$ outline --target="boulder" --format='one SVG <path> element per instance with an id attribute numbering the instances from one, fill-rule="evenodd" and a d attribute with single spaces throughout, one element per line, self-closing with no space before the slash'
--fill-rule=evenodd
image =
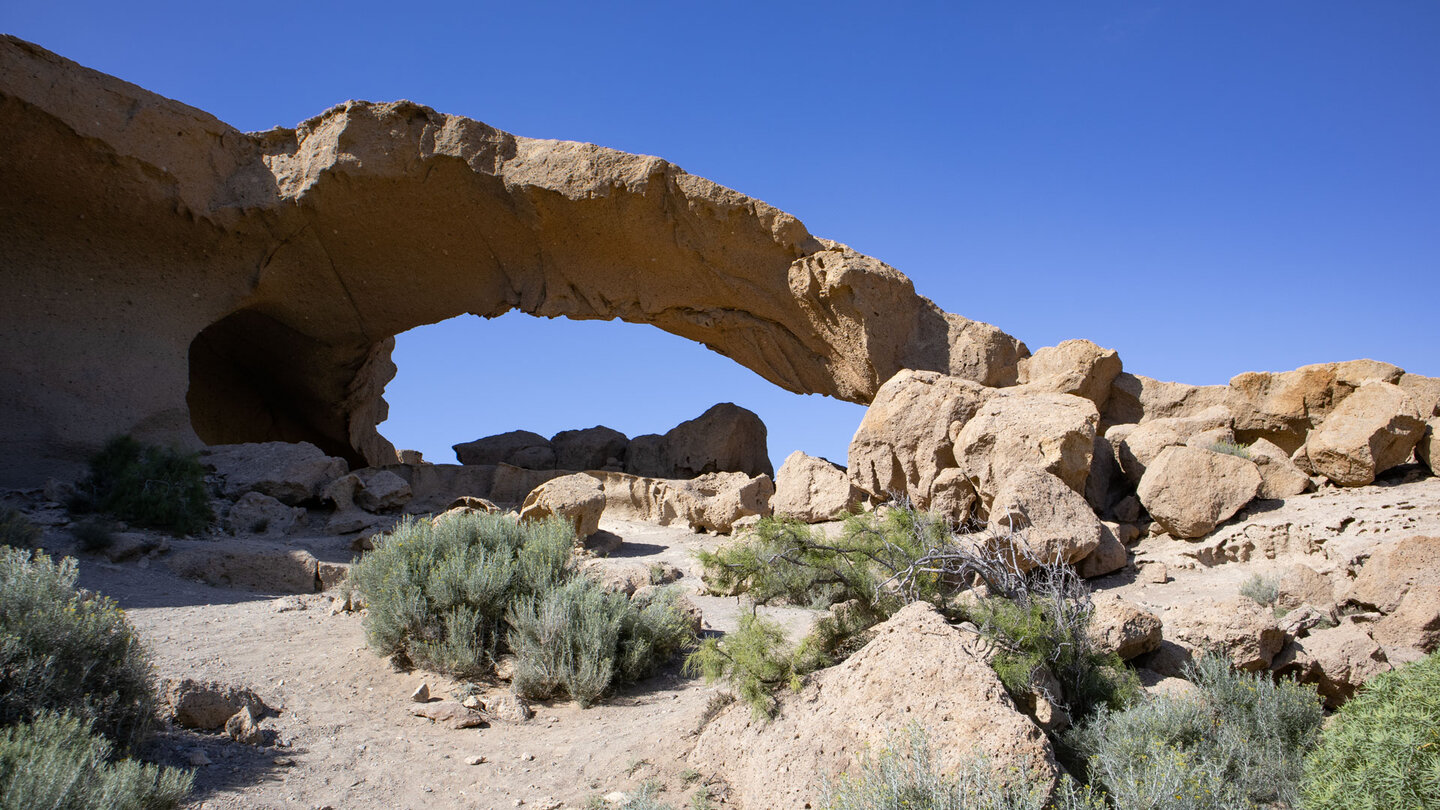
<path id="1" fill-rule="evenodd" d="M 419 465 L 398 464 L 380 468 L 405 480 L 410 485 L 411 497 L 405 508 L 410 513 L 436 512 L 444 510 L 455 500 L 462 497 L 495 498 L 497 471 L 503 468 L 536 478 L 528 488 L 515 494 L 512 500 L 517 503 L 536 485 L 560 474 L 553 471 L 528 471 L 506 465 L 426 464 Z"/>
<path id="2" fill-rule="evenodd" d="M 1046 735 L 1017 708 L 986 661 L 979 638 L 949 625 L 931 606 L 914 603 L 877 627 L 872 641 L 842 663 L 811 676 L 797 694 L 781 690 L 779 714 L 773 720 L 755 719 L 743 701 L 729 705 L 704 728 L 688 761 L 694 768 L 721 776 L 731 787 L 730 801 L 742 807 L 791 810 L 818 805 L 824 782 L 855 770 L 862 756 L 879 749 L 914 722 L 925 727 L 938 772 L 950 772 L 977 751 L 990 758 L 995 768 L 1024 768 L 1032 779 L 1049 782 L 1060 774 Z"/>
<path id="3" fill-rule="evenodd" d="M 1410 397 L 1422 419 L 1440 416 L 1440 378 L 1432 377 L 1409 373 L 1405 373 L 1400 378 L 1397 384 Z"/>
<path id="4" fill-rule="evenodd" d="M 1306 638 L 1293 640 L 1275 657 L 1272 667 L 1279 676 L 1291 676 L 1300 682 L 1315 684 L 1327 707 L 1336 708 L 1352 697 L 1364 682 L 1393 668 L 1383 651 L 1362 625 L 1346 617 L 1338 626 L 1328 629 L 1314 629 Z"/>
<path id="5" fill-rule="evenodd" d="M 1148 377 L 1122 372 L 1116 376 L 1102 414 L 1101 425 L 1105 428 L 1120 424 L 1132 423 L 1137 424 L 1163 418 L 1194 416 L 1210 408 L 1225 405 L 1228 391 L 1227 386 L 1199 386 L 1156 380 Z"/>
<path id="6" fill-rule="evenodd" d="M 1432 474 L 1440 475 L 1437 470 L 1440 466 L 1440 418 L 1430 418 L 1427 422 L 1423 433 L 1416 447 L 1416 457 L 1431 470 Z"/>
<path id="7" fill-rule="evenodd" d="M 643 434 L 630 440 L 626 452 L 624 472 L 635 476 L 653 478 L 670 478 L 672 472 L 668 466 L 664 457 L 664 436 L 657 434 Z"/>
<path id="8" fill-rule="evenodd" d="M 1122 531 L 1119 524 L 1101 522 L 1102 530 L 1099 542 L 1091 552 L 1074 565 L 1079 576 L 1087 579 L 1106 575 L 1122 569 L 1128 564 L 1129 556 L 1126 548 L 1118 533 Z"/>
<path id="9" fill-rule="evenodd" d="M 1412 587 L 1401 597 L 1395 610 L 1375 623 L 1372 633 L 1375 641 L 1387 648 L 1412 648 L 1426 654 L 1435 652 L 1440 646 L 1440 587 Z"/>
<path id="10" fill-rule="evenodd" d="M 406 505 L 413 497 L 412 489 L 406 480 L 391 470 L 366 468 L 353 473 L 359 482 L 352 499 L 360 508 L 373 513 L 377 513 L 396 510 Z"/>
<path id="11" fill-rule="evenodd" d="M 1147 468 L 1137 490 L 1138 498 L 1154 520 L 1171 535 L 1189 539 L 1202 537 L 1231 517 L 1254 498 L 1261 484 L 1261 476 L 1255 464 L 1242 458 L 1184 446 L 1172 446 L 1164 449 Z"/>
<path id="12" fill-rule="evenodd" d="M 573 525 L 577 542 L 582 542 L 599 530 L 599 522 L 606 505 L 606 498 L 601 482 L 582 472 L 553 479 L 535 488 L 525 499 L 519 513 L 521 521 L 535 521 L 558 515 Z"/>
<path id="13" fill-rule="evenodd" d="M 554 469 L 556 465 L 556 453 L 549 440 L 533 432 L 522 430 L 489 436 L 469 442 L 453 445 L 454 452 L 462 465 L 490 465 L 507 464 L 528 469 Z"/>
<path id="14" fill-rule="evenodd" d="M 993 542 L 1008 545 L 1021 569 L 1028 570 L 1039 564 L 1055 562 L 1076 563 L 1099 547 L 1104 531 L 1103 526 L 1084 499 L 1055 475 L 1040 469 L 1022 468 L 1007 477 L 997 493 L 990 510 L 989 527 Z"/>
<path id="15" fill-rule="evenodd" d="M 936 479 L 943 470 L 957 466 L 953 448 L 953 438 L 959 428 L 972 418 L 991 391 L 976 383 L 933 372 L 906 370 L 899 372 L 882 386 L 865 414 L 850 444 L 848 459 L 850 480 L 858 488 L 879 501 L 895 495 L 907 497 L 919 508 L 929 508 Z"/>
<path id="16" fill-rule="evenodd" d="M 771 504 L 774 514 L 813 523 L 833 520 L 836 515 L 854 510 L 865 495 L 851 483 L 845 469 L 823 458 L 814 457 L 797 450 L 787 457 L 780 469 L 775 484 L 775 492 Z"/>
<path id="17" fill-rule="evenodd" d="M 1344 598 L 1344 602 L 1354 606 L 1376 610 L 1384 614 L 1395 613 L 1406 594 L 1415 589 L 1440 591 L 1440 537 L 1413 536 L 1380 545 L 1362 565 Z"/>
<path id="18" fill-rule="evenodd" d="M 1194 608 L 1167 614 L 1167 635 L 1193 648 L 1213 649 L 1229 658 L 1235 667 L 1249 672 L 1267 668 L 1286 642 L 1285 635 L 1278 625 L 1271 608 L 1259 605 L 1245 596 L 1227 599 L 1207 601 Z"/>
<path id="19" fill-rule="evenodd" d="M 1090 470 L 1086 480 L 1084 494 L 1087 501 L 1098 513 L 1107 513 L 1112 503 L 1120 497 L 1124 480 L 1118 463 L 1115 456 L 1115 449 L 1106 436 L 1096 435 Z"/>
<path id="20" fill-rule="evenodd" d="M 1408 460 L 1426 427 L 1408 396 L 1395 384 L 1371 381 L 1354 391 L 1309 436 L 1304 446 L 1311 469 L 1340 486 L 1360 486 L 1372 483 L 1377 475 Z"/>
<path id="21" fill-rule="evenodd" d="M 1184 445 L 1195 436 L 1208 433 L 1224 438 L 1224 434 L 1210 433 L 1218 429 L 1228 429 L 1231 416 L 1229 411 L 1222 407 L 1215 407 L 1193 416 L 1155 419 L 1117 435 L 1118 441 L 1115 445 L 1118 462 L 1125 477 L 1131 486 L 1138 486 L 1148 466 L 1167 447 Z M 1210 449 L 1211 442 L 1207 441 L 1203 449 Z"/>
<path id="22" fill-rule="evenodd" d="M 212 681 L 204 682 L 189 678 L 177 680 L 167 680 L 161 683 L 161 701 L 171 720 L 177 725 L 195 730 L 214 731 L 223 729 L 229 719 L 242 710 L 249 710 L 254 718 L 263 717 L 268 708 L 260 697 L 250 689 Z"/>
<path id="23" fill-rule="evenodd" d="M 697 418 L 681 423 L 663 435 L 662 454 L 670 478 L 693 478 L 704 474 L 720 472 L 742 472 L 751 477 L 763 475 L 773 478 L 774 472 L 768 454 L 766 426 L 755 413 L 731 403 L 719 403 Z"/>
<path id="24" fill-rule="evenodd" d="M 252 491 L 244 494 L 232 505 L 226 519 L 227 530 L 234 535 L 248 534 L 257 535 L 285 535 L 298 523 L 304 520 L 307 514 L 305 508 L 288 506 L 273 497 Z"/>
<path id="25" fill-rule="evenodd" d="M 310 552 L 297 549 L 278 549 L 268 544 L 235 540 L 223 544 L 195 543 L 175 550 L 167 559 L 167 565 L 178 576 L 204 581 L 210 585 L 253 590 L 268 593 L 313 593 L 317 591 L 318 562 Z"/>
<path id="26" fill-rule="evenodd" d="M 1101 650 L 1115 653 L 1123 660 L 1130 660 L 1140 655 L 1158 650 L 1162 640 L 1162 622 L 1160 618 L 1121 597 L 1107 594 L 1098 594 L 1093 597 L 1093 611 L 1089 625 L 1089 635 Z"/>
<path id="27" fill-rule="evenodd" d="M 1226 404 L 1234 415 L 1234 428 L 1243 441 L 1265 438 L 1291 454 L 1304 443 L 1308 432 L 1323 421 L 1351 393 L 1368 381 L 1397 382 L 1403 373 L 1397 366 L 1370 360 L 1358 360 L 1345 362 L 1308 365 L 1288 372 L 1247 372 L 1231 379 Z"/>
<path id="28" fill-rule="evenodd" d="M 554 435 L 550 441 L 555 456 L 554 467 L 563 470 L 583 471 L 605 469 L 611 467 L 623 468 L 629 440 L 623 433 L 604 426 L 597 426 L 590 429 L 562 431 Z"/>
<path id="29" fill-rule="evenodd" d="M 1075 395 L 1090 400 L 1098 410 L 1103 410 L 1109 398 L 1113 383 L 1122 370 L 1121 359 L 1113 349 L 1103 349 L 1089 340 L 1071 339 L 1054 346 L 1039 349 L 1029 358 L 1021 360 L 1018 367 L 1018 382 L 1033 391 Z"/>
<path id="30" fill-rule="evenodd" d="M 752 476 L 739 472 L 723 472 L 703 475 L 689 480 L 671 481 L 671 490 L 675 492 L 676 510 L 693 530 L 729 533 L 736 522 L 747 516 L 770 516 L 774 485 L 767 475 Z"/>
<path id="31" fill-rule="evenodd" d="M 1065 394 L 1008 393 L 1002 389 L 987 399 L 963 427 L 951 422 L 955 458 L 986 506 L 992 501 L 1001 485 L 1012 473 L 1024 468 L 1042 469 L 1057 476 L 1072 490 L 1083 495 L 1094 449 L 1098 415 L 1091 401 Z"/>
<path id="32" fill-rule="evenodd" d="M 1278 593 L 1275 606 L 1282 610 L 1294 610 L 1304 605 L 1310 605 L 1325 614 L 1333 614 L 1336 606 L 1335 588 L 1330 579 L 1307 565 L 1297 563 L 1285 569 L 1279 576 L 1276 584 Z"/>
<path id="33" fill-rule="evenodd" d="M 1265 439 L 1260 438 L 1251 443 L 1247 449 L 1250 460 L 1256 463 L 1262 480 L 1257 496 L 1262 499 L 1282 499 L 1292 497 L 1306 492 L 1311 486 L 1309 474 L 1299 468 L 1280 447 Z"/>
<path id="34" fill-rule="evenodd" d="M 316 446 L 307 442 L 266 442 L 212 446 L 201 451 L 201 463 L 221 478 L 220 489 L 226 498 L 237 499 L 247 492 L 258 492 L 292 506 L 316 498 L 325 484 L 346 474 L 349 468 L 344 459 L 327 456 Z"/>

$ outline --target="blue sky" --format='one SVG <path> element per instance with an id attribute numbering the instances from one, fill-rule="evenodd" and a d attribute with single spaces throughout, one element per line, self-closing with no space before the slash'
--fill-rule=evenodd
<path id="1" fill-rule="evenodd" d="M 290 126 L 344 99 L 410 99 L 527 136 L 579 140 L 658 156 L 800 216 L 813 233 L 848 243 L 903 270 L 922 292 L 950 311 L 996 324 L 1036 348 L 1079 336 L 1118 350 L 1128 371 L 1190 383 L 1219 383 L 1242 371 L 1369 356 L 1440 377 L 1440 46 L 1440 4 L 1433 2 L 1305 2 L 591 3 L 264 4 L 0 2 L 0 27 L 84 64 L 209 111 L 243 130 Z M 766 419 L 776 463 L 794 448 L 842 461 L 862 407 L 782 392 L 724 358 L 650 327 L 616 323 L 542 321 L 513 314 L 489 323 L 468 317 L 401 336 L 386 436 L 443 462 L 450 444 L 520 427 L 546 434 L 602 423 L 631 434 L 663 431 L 720 400 L 746 405 Z"/>

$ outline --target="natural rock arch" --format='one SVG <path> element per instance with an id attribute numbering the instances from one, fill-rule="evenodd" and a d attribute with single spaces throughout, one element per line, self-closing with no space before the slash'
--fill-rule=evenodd
<path id="1" fill-rule="evenodd" d="M 0 254 L 19 295 L 0 300 L 0 332 L 11 351 L 1 360 L 0 438 L 34 462 L 71 462 L 113 432 L 210 443 L 272 439 L 309 440 L 356 463 L 393 460 L 393 450 L 374 428 L 386 416 L 382 390 L 395 372 L 388 355 L 398 332 L 468 313 L 492 318 L 515 308 L 537 316 L 646 322 L 721 352 L 785 389 L 867 403 L 884 380 L 903 367 L 936 370 L 991 385 L 1013 384 L 1025 346 L 994 327 L 941 311 L 893 267 L 813 235 L 793 216 L 656 159 L 579 143 L 522 138 L 412 103 L 347 102 L 291 129 L 245 134 L 203 113 L 6 36 L 0 43 Z"/>

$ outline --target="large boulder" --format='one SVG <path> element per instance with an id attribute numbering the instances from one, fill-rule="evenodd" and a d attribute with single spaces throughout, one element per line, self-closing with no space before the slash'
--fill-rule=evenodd
<path id="1" fill-rule="evenodd" d="M 693 767 L 721 776 L 732 787 L 731 800 L 744 807 L 789 810 L 817 806 L 825 781 L 855 770 L 863 755 L 871 754 L 914 722 L 925 728 L 938 772 L 951 772 L 976 751 L 988 757 L 996 768 L 1024 768 L 1041 783 L 1056 779 L 1060 773 L 1045 735 L 1016 707 L 986 661 L 980 638 L 949 625 L 931 606 L 914 603 L 876 628 L 874 639 L 844 662 L 811 677 L 799 693 L 780 692 L 780 713 L 772 720 L 756 720 L 743 702 L 730 705 L 704 728 L 689 759 Z"/>
<path id="2" fill-rule="evenodd" d="M 1412 648 L 1427 652 L 1433 652 L 1440 643 L 1440 537 L 1412 536 L 1378 547 L 1360 568 L 1343 601 L 1354 608 L 1378 611 L 1383 616 L 1374 627 L 1374 639 L 1388 648 Z"/>
<path id="3" fill-rule="evenodd" d="M 1102 530 L 1099 542 L 1093 550 L 1075 564 L 1076 573 L 1082 578 L 1088 579 L 1106 575 L 1122 569 L 1129 563 L 1129 553 L 1118 536 L 1119 524 L 1101 522 Z"/>
<path id="4" fill-rule="evenodd" d="M 1119 424 L 1148 422 L 1155 419 L 1193 416 L 1213 407 L 1225 405 L 1228 390 L 1226 386 L 1198 386 L 1157 380 L 1148 377 L 1122 372 L 1116 376 L 1102 413 L 1101 428 L 1107 428 Z"/>
<path id="5" fill-rule="evenodd" d="M 1305 493 L 1311 485 L 1310 477 L 1305 471 L 1301 470 L 1281 448 L 1265 439 L 1257 439 L 1247 447 L 1248 457 L 1258 466 L 1262 481 L 1257 497 L 1264 499 L 1282 499 Z"/>
<path id="6" fill-rule="evenodd" d="M 852 484 L 844 468 L 825 459 L 811 456 L 797 450 L 787 457 L 780 469 L 775 484 L 775 492 L 771 505 L 775 515 L 815 523 L 834 519 L 836 515 L 850 511 L 857 507 L 864 494 Z"/>
<path id="7" fill-rule="evenodd" d="M 542 484 L 529 493 L 522 505 L 519 515 L 521 521 L 539 521 L 556 515 L 573 525 L 576 541 L 581 543 L 599 530 L 599 522 L 606 505 L 605 495 L 601 482 L 583 472 L 555 478 Z"/>
<path id="8" fill-rule="evenodd" d="M 452 445 L 457 458 L 464 465 L 491 465 L 506 464 L 529 469 L 556 469 L 556 453 L 549 439 L 530 431 L 516 430 L 505 433 L 489 436 L 469 442 Z"/>
<path id="9" fill-rule="evenodd" d="M 554 468 L 564 470 L 583 471 L 605 469 L 622 470 L 629 441 L 625 434 L 604 426 L 597 426 L 590 429 L 562 431 L 554 435 L 550 440 L 555 456 Z"/>
<path id="10" fill-rule="evenodd" d="M 1370 360 L 1351 361 L 1310 365 L 1286 372 L 1246 372 L 1231 379 L 1226 404 L 1234 415 L 1234 428 L 1244 442 L 1264 437 L 1291 454 L 1304 443 L 1308 432 L 1323 421 L 1342 401 L 1363 384 L 1370 381 L 1397 382 L 1404 371 L 1391 364 Z"/>
<path id="11" fill-rule="evenodd" d="M 1114 349 L 1103 349 L 1089 340 L 1071 339 L 1054 346 L 1039 349 L 1029 358 L 1020 361 L 1018 372 L 1019 383 L 1031 390 L 1074 395 L 1090 400 L 1100 410 L 1104 410 L 1116 377 L 1122 372 L 1122 362 Z"/>
<path id="12" fill-rule="evenodd" d="M 1206 601 L 1190 609 L 1167 613 L 1166 634 L 1195 649 L 1213 649 L 1229 658 L 1235 667 L 1248 671 L 1257 671 L 1269 667 L 1286 642 L 1285 633 L 1280 629 L 1271 607 L 1260 605 L 1245 596 Z"/>
<path id="13" fill-rule="evenodd" d="M 1304 446 L 1305 457 L 1315 472 L 1342 486 L 1360 486 L 1372 483 L 1377 475 L 1407 460 L 1424 433 L 1425 425 L 1411 400 L 1399 386 L 1383 382 L 1371 382 L 1360 387 L 1348 396 L 1309 436 Z"/>
<path id="14" fill-rule="evenodd" d="M 1041 469 L 1023 468 L 1011 474 L 1000 487 L 990 509 L 988 530 L 994 542 L 1008 546 L 1007 556 L 1011 554 L 1022 570 L 1029 570 L 1037 565 L 1055 562 L 1076 563 L 1099 547 L 1104 528 L 1083 497 L 1054 475 Z"/>
<path id="15" fill-rule="evenodd" d="M 902 370 L 883 385 L 862 420 L 849 446 L 848 467 L 850 480 L 861 490 L 880 501 L 894 495 L 909 497 L 919 508 L 929 508 L 936 479 L 944 469 L 956 467 L 952 440 L 959 428 L 972 418 L 991 391 L 973 382 L 929 371 Z"/>
<path id="16" fill-rule="evenodd" d="M 1138 486 L 1148 465 L 1167 447 L 1190 444 L 1198 436 L 1209 434 L 1204 450 L 1217 438 L 1225 437 L 1213 435 L 1215 430 L 1228 430 L 1231 422 L 1231 413 L 1225 407 L 1213 407 L 1193 416 L 1158 418 L 1122 432 L 1111 428 L 1118 440 L 1114 445 L 1119 465 L 1129 486 Z"/>
<path id="17" fill-rule="evenodd" d="M 406 505 L 414 497 L 409 482 L 392 470 L 366 468 L 355 472 L 358 484 L 352 497 L 355 504 L 369 512 L 376 513 L 396 510 Z"/>
<path id="18" fill-rule="evenodd" d="M 1327 707 L 1336 708 L 1350 698 L 1364 682 L 1393 668 L 1384 651 L 1363 625 L 1347 617 L 1333 628 L 1312 630 L 1305 638 L 1290 641 L 1271 663 L 1277 675 L 1294 677 L 1298 682 L 1315 684 Z"/>
<path id="19" fill-rule="evenodd" d="M 248 534 L 257 535 L 284 535 L 305 518 L 307 513 L 304 508 L 287 506 L 275 498 L 252 491 L 243 495 L 234 503 L 226 517 L 225 524 L 230 533 L 236 535 Z"/>
<path id="20" fill-rule="evenodd" d="M 1243 458 L 1201 449 L 1182 446 L 1172 446 L 1164 449 L 1148 467 L 1137 489 L 1138 498 L 1154 520 L 1168 532 L 1178 537 L 1190 539 L 1202 537 L 1231 517 L 1254 498 L 1261 485 L 1261 476 L 1255 464 Z"/>
<path id="21" fill-rule="evenodd" d="M 160 684 L 161 704 L 172 722 L 181 727 L 206 731 L 216 731 L 225 727 L 226 721 L 240 711 L 249 710 L 255 717 L 263 717 L 268 708 L 262 699 L 251 689 L 214 681 L 198 681 L 189 677 L 177 680 L 165 680 Z"/>
<path id="22" fill-rule="evenodd" d="M 987 399 L 976 411 L 975 416 L 961 426 L 951 423 L 955 459 L 987 507 L 1005 480 L 1016 471 L 1026 468 L 1042 469 L 1059 477 L 1069 488 L 1083 495 L 1094 449 L 1098 415 L 1091 401 L 1065 394 L 1010 392 L 1001 390 Z"/>
<path id="23" fill-rule="evenodd" d="M 1405 373 L 1400 378 L 1397 384 L 1411 399 L 1423 419 L 1440 416 L 1440 378 L 1426 376 L 1410 373 Z"/>
<path id="24" fill-rule="evenodd" d="M 679 424 L 664 435 L 661 452 L 668 478 L 692 478 L 709 473 L 724 472 L 742 472 L 749 476 L 767 475 L 773 478 L 774 472 L 768 454 L 766 426 L 755 413 L 731 403 L 721 403 L 712 407 L 700 416 Z"/>
<path id="25" fill-rule="evenodd" d="M 1421 437 L 1416 446 L 1416 457 L 1431 470 L 1432 474 L 1440 475 L 1440 447 L 1440 418 L 1432 418 L 1427 421 Z"/>
<path id="26" fill-rule="evenodd" d="M 236 499 L 248 492 L 257 492 L 293 506 L 317 497 L 322 487 L 330 481 L 346 474 L 349 468 L 344 459 L 328 456 L 317 447 L 307 442 L 265 442 L 213 446 L 200 451 L 201 463 L 221 478 L 220 490 L 227 498 Z"/>
<path id="27" fill-rule="evenodd" d="M 1089 624 L 1089 634 L 1101 651 L 1116 653 L 1121 659 L 1128 660 L 1159 649 L 1162 641 L 1163 624 L 1160 618 L 1123 597 L 1098 593 L 1093 599 L 1093 610 Z"/>

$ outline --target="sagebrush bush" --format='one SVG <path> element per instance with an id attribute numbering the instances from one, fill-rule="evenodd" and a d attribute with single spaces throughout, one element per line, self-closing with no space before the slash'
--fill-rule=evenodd
<path id="1" fill-rule="evenodd" d="M 77 571 L 75 560 L 67 558 L 55 564 L 42 553 L 0 548 L 0 727 L 31 722 L 46 710 L 67 712 L 88 723 L 124 751 L 144 739 L 153 723 L 155 699 L 152 669 L 137 637 L 114 602 L 104 597 L 82 598 L 74 588 Z"/>
<path id="2" fill-rule="evenodd" d="M 43 712 L 28 723 L 0 730 L 0 810 L 97 810 L 165 810 L 179 806 L 189 792 L 194 778 L 186 771 L 144 764 L 128 759 L 113 760 L 114 748 L 108 740 L 92 732 L 88 723 L 71 715 Z"/>
<path id="3" fill-rule="evenodd" d="M 1077 786 L 1067 775 L 1052 793 L 1050 778 L 1030 772 L 1027 767 L 996 768 L 988 758 L 977 752 L 951 773 L 941 773 L 922 727 L 913 725 L 900 735 L 893 735 L 885 747 L 862 758 L 858 773 L 842 775 L 835 783 L 827 785 L 821 807 L 827 810 L 1104 810 L 1106 804 L 1090 790 Z"/>
<path id="4" fill-rule="evenodd" d="M 40 530 L 29 521 L 24 514 L 12 508 L 0 507 L 0 545 L 18 548 L 27 548 L 32 547 L 39 541 L 41 534 Z"/>
<path id="5" fill-rule="evenodd" d="M 109 441 L 101 451 L 90 459 L 89 475 L 77 485 L 77 494 L 69 501 L 71 510 L 78 513 L 105 512 L 138 527 L 151 528 L 182 534 L 193 534 L 203 530 L 214 520 L 205 483 L 205 472 L 196 454 L 176 449 L 143 444 L 128 436 L 119 436 Z"/>
<path id="6" fill-rule="evenodd" d="M 1367 681 L 1356 696 L 1340 708 L 1304 765 L 1303 792 L 1306 810 L 1381 810 L 1385 808 L 1440 808 L 1440 652 L 1427 657 Z"/>
<path id="7" fill-rule="evenodd" d="M 102 520 L 94 518 L 84 520 L 76 522 L 70 529 L 70 533 L 77 543 L 82 551 L 89 553 L 95 553 L 103 551 L 114 544 L 114 534 L 109 524 Z"/>
<path id="8" fill-rule="evenodd" d="M 1268 673 L 1253 674 L 1236 671 L 1220 656 L 1204 656 L 1187 673 L 1197 688 L 1191 695 L 1152 697 L 1120 712 L 1103 710 L 1067 737 L 1067 744 L 1087 758 L 1090 783 L 1104 790 L 1118 810 L 1231 810 L 1235 808 L 1295 807 L 1303 759 L 1316 740 L 1324 716 L 1314 686 L 1272 680 Z"/>
<path id="9" fill-rule="evenodd" d="M 1246 459 L 1250 459 L 1251 457 L 1249 446 L 1245 444 L 1222 440 L 1212 443 L 1209 447 L 1210 451 Z"/>
<path id="10" fill-rule="evenodd" d="M 367 605 L 366 630 L 371 644 L 384 655 L 402 653 L 416 665 L 464 678 L 488 674 L 501 651 L 516 653 L 515 690 L 531 698 L 567 695 L 586 706 L 616 683 L 642 678 L 693 641 L 693 634 L 672 590 L 663 589 L 648 599 L 630 600 L 576 574 L 573 558 L 573 525 L 560 518 L 523 524 L 499 514 L 474 513 L 445 516 L 435 521 L 407 518 L 352 568 L 348 579 Z"/>
<path id="11" fill-rule="evenodd" d="M 1277 579 L 1264 577 L 1258 573 L 1253 575 L 1243 582 L 1239 589 L 1240 594 L 1263 606 L 1273 606 L 1279 597 L 1279 585 Z"/>

